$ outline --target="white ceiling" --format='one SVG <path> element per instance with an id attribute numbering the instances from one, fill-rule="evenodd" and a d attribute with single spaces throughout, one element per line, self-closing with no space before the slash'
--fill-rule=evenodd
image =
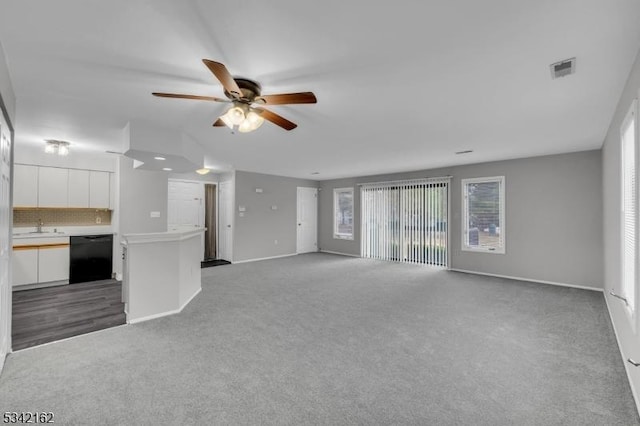
<path id="1" fill-rule="evenodd" d="M 173 126 L 195 138 L 206 151 L 206 165 L 297 177 L 321 179 L 409 170 L 600 148 L 640 43 L 640 0 L 447 0 L 386 2 L 330 0 L 310 2 L 249 0 L 223 1 L 189 0 L 44 0 L 3 2 L 0 15 L 0 42 L 4 47 L 17 101 L 16 143 L 41 145 L 44 138 L 70 140 L 78 151 L 122 150 L 122 128 L 132 119 L 148 120 L 163 126 Z M 300 125 L 290 133 L 268 123 L 254 133 L 231 135 L 227 129 L 211 127 L 224 104 L 151 97 L 152 91 L 222 96 L 222 87 L 202 63 L 203 57 L 225 63 L 232 74 L 259 80 L 265 94 L 298 91 L 314 91 L 319 104 L 271 107 L 275 111 Z M 550 79 L 549 63 L 576 56 L 577 74 L 557 80 Z M 473 149 L 474 153 L 456 157 L 455 151 Z"/>

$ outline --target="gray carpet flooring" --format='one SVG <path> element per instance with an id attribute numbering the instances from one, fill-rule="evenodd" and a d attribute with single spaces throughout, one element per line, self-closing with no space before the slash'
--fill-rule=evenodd
<path id="1" fill-rule="evenodd" d="M 180 314 L 131 326 L 123 326 L 9 355 L 0 381 L 0 411 L 52 411 L 58 424 L 98 425 L 283 424 L 375 425 L 380 424 L 457 425 L 627 425 L 640 424 L 601 293 L 456 273 L 424 267 L 320 254 L 313 254 L 275 260 L 203 269 L 203 292 Z"/>

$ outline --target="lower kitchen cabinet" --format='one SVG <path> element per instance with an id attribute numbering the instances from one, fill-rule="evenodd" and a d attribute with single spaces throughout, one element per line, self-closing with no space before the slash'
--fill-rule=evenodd
<path id="1" fill-rule="evenodd" d="M 27 239 L 20 241 L 14 241 L 12 258 L 13 268 L 13 277 L 12 286 L 18 286 L 32 284 L 64 281 L 68 281 L 69 277 L 70 251 L 68 236 L 59 238 L 49 238 Z"/>
<path id="2" fill-rule="evenodd" d="M 13 286 L 23 285 L 37 283 L 38 281 L 38 249 L 36 248 L 25 249 L 19 248 L 14 248 L 12 256 Z"/>
<path id="3" fill-rule="evenodd" d="M 58 247 L 54 246 L 48 247 L 45 246 L 38 249 L 38 282 L 41 283 L 46 282 L 68 280 L 69 278 L 69 258 L 70 260 L 69 246 L 67 245 L 64 247 Z"/>

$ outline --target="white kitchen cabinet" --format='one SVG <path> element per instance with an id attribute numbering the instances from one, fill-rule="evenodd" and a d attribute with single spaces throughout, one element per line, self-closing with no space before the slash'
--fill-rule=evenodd
<path id="1" fill-rule="evenodd" d="M 68 184 L 68 207 L 75 208 L 89 208 L 89 186 L 90 172 L 87 170 L 83 170 L 69 169 Z"/>
<path id="2" fill-rule="evenodd" d="M 68 186 L 69 170 L 64 168 L 44 167 L 39 167 L 38 178 L 38 207 L 68 207 Z"/>
<path id="3" fill-rule="evenodd" d="M 15 286 L 37 283 L 38 281 L 38 248 L 30 248 L 28 249 L 14 249 L 12 256 L 12 268 L 13 280 L 12 285 Z"/>
<path id="4" fill-rule="evenodd" d="M 110 196 L 110 172 L 94 171 L 90 171 L 89 182 L 89 208 L 102 208 L 107 209 L 111 206 L 109 202 Z"/>
<path id="5" fill-rule="evenodd" d="M 14 164 L 14 178 L 13 207 L 37 207 L 38 203 L 38 167 L 30 165 Z"/>
<path id="6" fill-rule="evenodd" d="M 70 250 L 68 244 L 64 247 L 59 247 L 53 246 L 51 247 L 41 246 L 38 251 L 38 282 L 41 283 L 55 281 L 69 280 L 69 270 Z"/>

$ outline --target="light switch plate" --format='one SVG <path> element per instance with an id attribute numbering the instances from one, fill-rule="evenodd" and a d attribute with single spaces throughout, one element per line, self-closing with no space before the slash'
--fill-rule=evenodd
<path id="1" fill-rule="evenodd" d="M 150 217 L 153 218 L 160 218 L 161 216 L 159 211 L 151 211 L 150 213 Z"/>

